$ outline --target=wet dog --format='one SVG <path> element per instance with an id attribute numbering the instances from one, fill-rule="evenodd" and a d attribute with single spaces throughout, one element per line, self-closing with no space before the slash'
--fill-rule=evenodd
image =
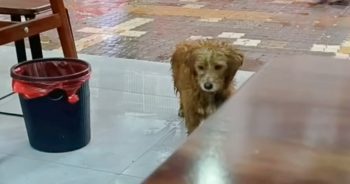
<path id="1" fill-rule="evenodd" d="M 196 40 L 194 41 L 186 41 L 177 45 L 176 49 L 171 59 L 171 65 L 175 91 L 179 94 L 180 100 L 180 104 L 179 115 L 184 117 L 188 133 L 191 133 L 200 123 L 204 119 L 216 111 L 221 104 L 233 94 L 234 90 L 232 81 L 237 71 L 243 63 L 244 57 L 242 53 L 237 50 L 234 46 L 225 42 L 213 40 Z"/>

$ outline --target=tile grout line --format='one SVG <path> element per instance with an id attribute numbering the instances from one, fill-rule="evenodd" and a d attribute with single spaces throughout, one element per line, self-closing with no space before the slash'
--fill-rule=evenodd
<path id="1" fill-rule="evenodd" d="M 94 171 L 98 172 L 111 174 L 116 175 L 123 175 L 122 173 L 110 171 L 105 170 L 101 169 L 95 169 L 93 168 L 80 166 L 72 164 L 63 163 L 54 161 L 47 159 L 38 159 L 31 157 L 27 157 L 20 155 L 16 154 L 12 154 L 0 152 L 0 153 L 8 156 L 12 156 L 28 160 L 31 160 L 36 161 L 49 163 L 63 166 L 77 168 L 81 169 Z"/>
<path id="2" fill-rule="evenodd" d="M 157 141 L 152 145 L 148 148 L 150 149 L 148 149 L 138 157 L 134 160 L 136 161 L 132 163 L 125 168 L 122 172 L 124 174 L 127 170 L 128 169 L 138 161 L 136 160 L 138 160 L 143 156 L 154 148 L 154 146 L 161 142 L 163 139 L 164 141 L 164 138 L 170 135 L 173 130 L 172 128 L 170 131 L 163 136 Z M 129 175 L 132 176 L 134 175 Z"/>

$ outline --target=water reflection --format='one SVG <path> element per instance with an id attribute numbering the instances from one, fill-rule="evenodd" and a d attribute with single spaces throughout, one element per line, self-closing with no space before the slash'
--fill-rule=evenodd
<path id="1" fill-rule="evenodd" d="M 313 147 L 320 147 L 326 145 L 331 145 L 336 144 L 338 135 L 337 124 L 336 120 L 331 115 L 327 116 L 320 116 L 320 115 L 329 113 L 331 112 L 325 110 L 319 109 L 315 108 L 317 109 L 311 109 L 309 115 L 308 119 L 306 121 L 304 136 L 304 141 L 306 145 Z"/>
<path id="2" fill-rule="evenodd" d="M 207 144 L 208 148 L 201 154 L 190 175 L 190 183 L 197 184 L 228 184 L 232 183 L 229 170 L 226 164 L 225 157 L 221 151 L 222 142 L 224 141 L 222 135 L 214 134 L 212 136 L 208 136 L 208 140 Z"/>

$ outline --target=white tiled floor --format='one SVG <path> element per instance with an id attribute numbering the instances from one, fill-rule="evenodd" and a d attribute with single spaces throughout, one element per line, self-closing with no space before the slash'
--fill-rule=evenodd
<path id="1" fill-rule="evenodd" d="M 81 58 L 91 63 L 94 72 L 90 81 L 91 93 L 91 111 L 92 139 L 89 145 L 79 150 L 65 153 L 47 153 L 36 151 L 29 146 L 23 119 L 16 117 L 0 115 L 0 184 L 25 184 L 29 183 L 42 184 L 50 183 L 59 184 L 83 183 L 88 184 L 133 184 L 139 183 L 166 159 L 170 156 L 173 152 L 186 138 L 185 129 L 177 115 L 178 104 L 172 86 L 169 64 L 112 58 L 98 56 L 80 55 Z M 0 47 L 0 54 L 2 58 L 0 64 L 0 97 L 4 94 L 11 92 L 11 81 L 9 75 L 9 68 L 16 63 L 15 53 L 13 47 Z M 17 98 L 15 95 L 0 101 L 0 112 L 22 113 Z M 253 73 L 240 71 L 237 75 L 236 82 L 240 87 Z M 60 56 L 57 52 L 45 52 L 45 57 Z"/>
<path id="2" fill-rule="evenodd" d="M 10 83 L 11 82 L 9 74 L 10 68 L 12 65 L 13 64 L 9 61 L 8 61 L 1 59 L 0 66 L 0 97 L 1 97 L 10 92 L 11 92 L 11 88 L 10 85 L 5 85 Z M 14 49 L 8 49 L 8 47 L 2 48 L 4 47 L 0 47 L 0 55 L 3 59 L 3 56 L 10 55 L 16 56 L 15 55 L 16 53 Z M 12 60 L 12 57 L 10 57 L 8 58 Z M 1 100 L 0 102 L 1 104 Z"/>

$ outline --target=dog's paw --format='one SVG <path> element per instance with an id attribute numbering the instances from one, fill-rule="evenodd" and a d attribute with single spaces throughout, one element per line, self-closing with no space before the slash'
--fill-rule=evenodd
<path id="1" fill-rule="evenodd" d="M 197 111 L 198 114 L 203 115 L 205 114 L 205 110 L 202 108 L 198 108 Z"/>
<path id="2" fill-rule="evenodd" d="M 216 106 L 212 105 L 209 105 L 206 109 L 206 113 L 209 115 L 213 114 L 216 110 Z"/>
<path id="3" fill-rule="evenodd" d="M 182 109 L 180 108 L 178 111 L 178 116 L 180 117 L 184 117 L 184 113 Z"/>

